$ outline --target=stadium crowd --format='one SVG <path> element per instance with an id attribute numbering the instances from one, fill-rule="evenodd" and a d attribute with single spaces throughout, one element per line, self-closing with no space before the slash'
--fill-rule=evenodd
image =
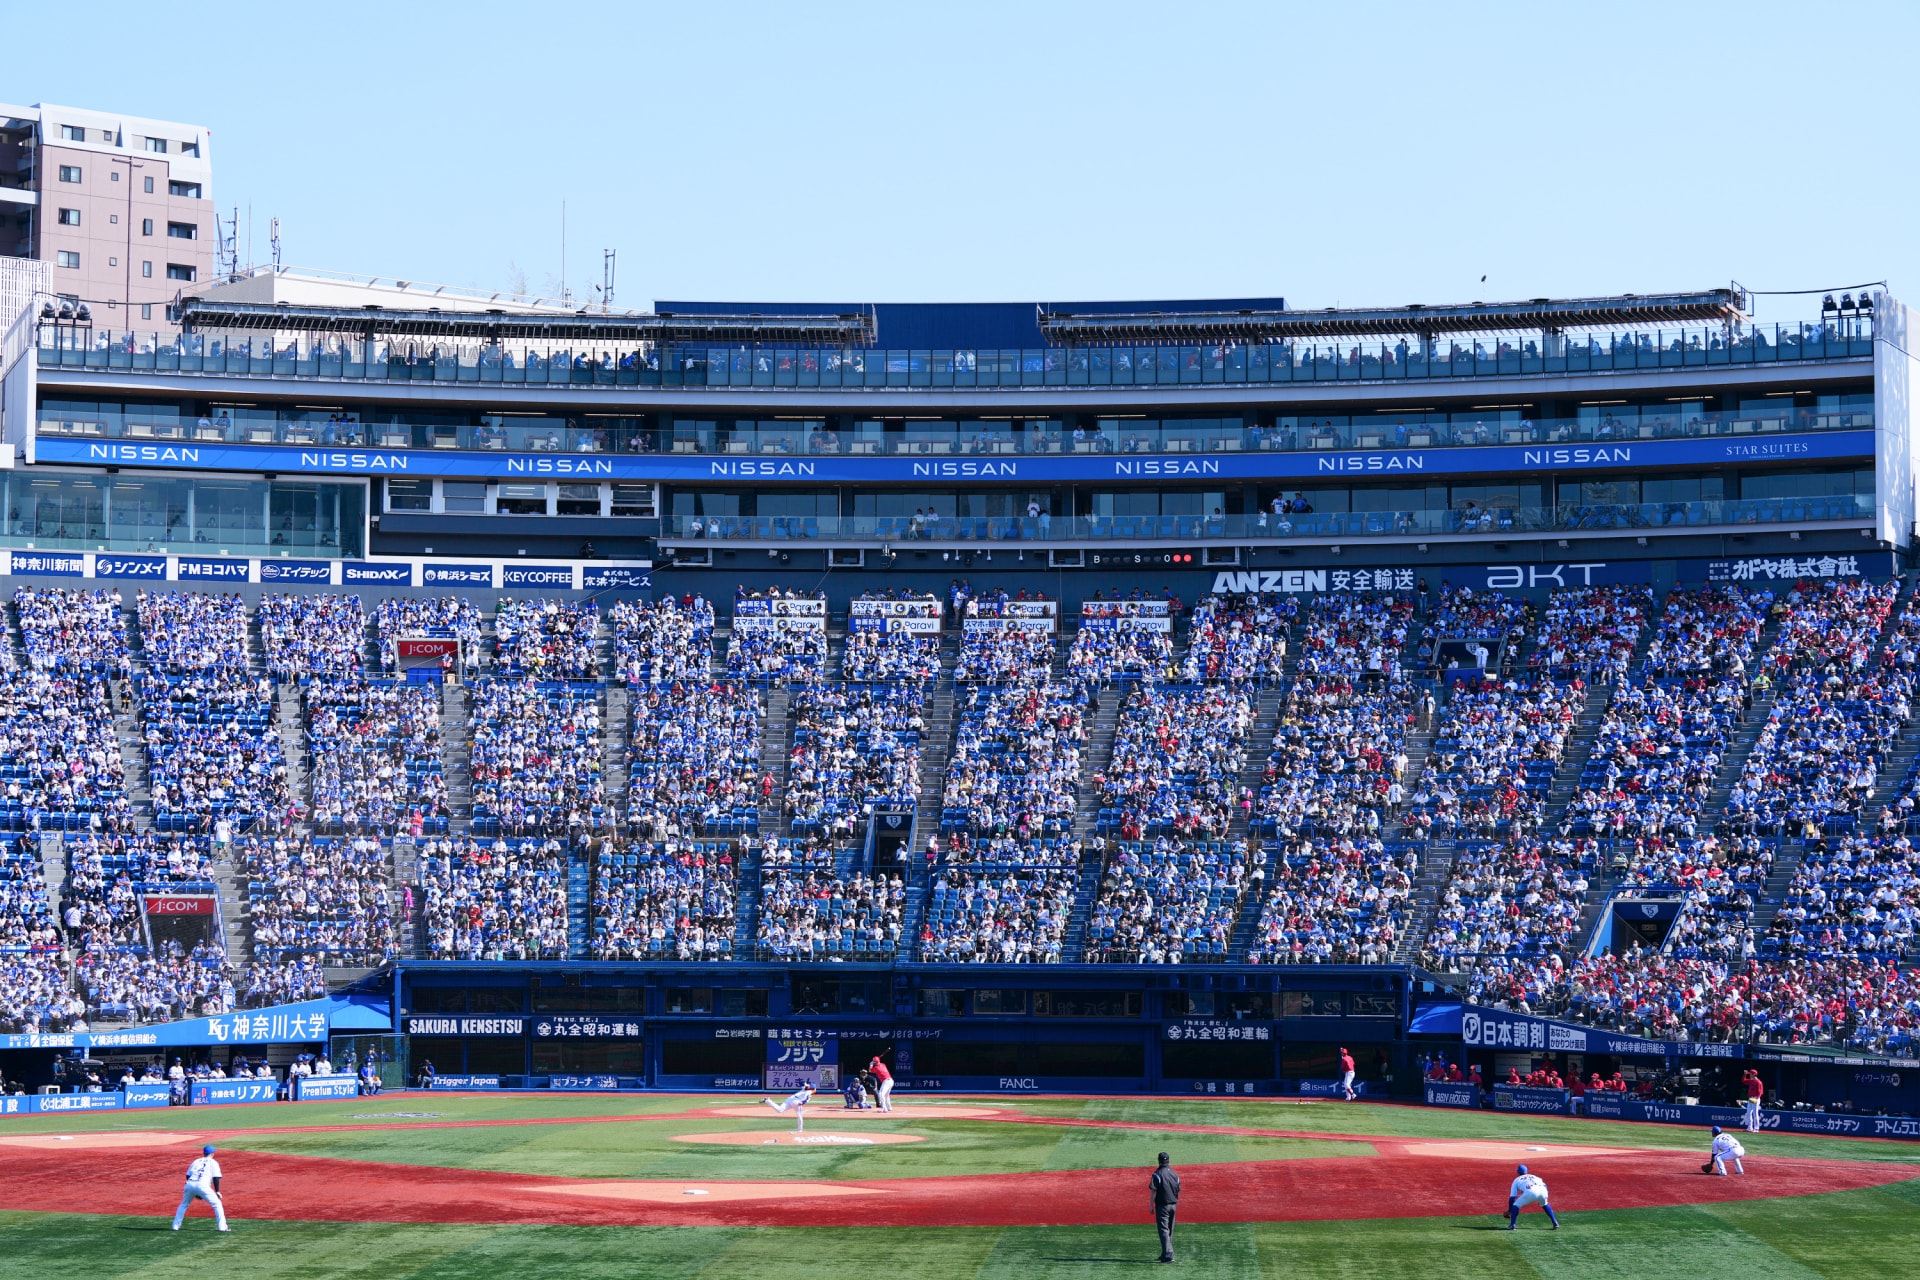
<path id="1" fill-rule="evenodd" d="M 428 954 L 435 959 L 498 960 L 565 959 L 568 947 L 567 851 L 560 841 L 454 838 L 425 841 L 419 848 Z"/>

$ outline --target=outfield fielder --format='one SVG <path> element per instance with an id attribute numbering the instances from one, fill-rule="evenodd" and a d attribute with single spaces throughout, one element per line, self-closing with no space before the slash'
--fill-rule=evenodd
<path id="1" fill-rule="evenodd" d="M 1532 1205 L 1538 1205 L 1549 1218 L 1553 1230 L 1559 1230 L 1558 1219 L 1550 1203 L 1547 1185 L 1540 1177 L 1529 1173 L 1526 1164 L 1517 1166 L 1517 1175 L 1510 1186 L 1507 1231 L 1517 1230 L 1517 1221 L 1521 1210 Z"/>
<path id="2" fill-rule="evenodd" d="M 779 1103 L 774 1103 L 771 1099 L 763 1097 L 763 1102 L 777 1112 L 783 1114 L 792 1110 L 796 1116 L 796 1133 L 804 1133 L 804 1108 L 811 1099 L 815 1091 L 813 1085 L 808 1083 Z"/>
<path id="3" fill-rule="evenodd" d="M 1714 1126 L 1710 1161 L 1702 1166 L 1702 1173 L 1726 1177 L 1726 1164 L 1730 1159 L 1737 1174 L 1744 1175 L 1743 1159 L 1745 1152 L 1743 1145 L 1732 1135 L 1724 1132 L 1720 1126 Z"/>
<path id="4" fill-rule="evenodd" d="M 191 1202 L 196 1198 L 210 1203 L 216 1217 L 216 1224 L 218 1232 L 229 1232 L 229 1228 L 220 1194 L 222 1171 L 215 1157 L 216 1147 L 210 1144 L 203 1146 L 203 1155 L 190 1163 L 182 1196 L 172 1222 L 172 1230 L 178 1232 Z"/>

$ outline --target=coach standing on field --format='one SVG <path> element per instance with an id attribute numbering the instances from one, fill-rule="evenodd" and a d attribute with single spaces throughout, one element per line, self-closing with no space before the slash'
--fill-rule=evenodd
<path id="1" fill-rule="evenodd" d="M 1173 1248 L 1173 1235 L 1177 1205 L 1181 1188 L 1180 1178 L 1171 1167 L 1169 1153 L 1161 1152 L 1158 1157 L 1158 1166 L 1150 1181 L 1152 1202 L 1161 1244 L 1160 1263 L 1171 1263 L 1175 1260 Z"/>

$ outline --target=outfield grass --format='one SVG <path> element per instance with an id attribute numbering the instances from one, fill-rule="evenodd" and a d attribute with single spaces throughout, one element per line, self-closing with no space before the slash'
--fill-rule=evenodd
<path id="1" fill-rule="evenodd" d="M 336 1103 L 34 1117 L 0 1122 L 0 1134 L 156 1129 L 210 1134 L 228 1148 L 370 1161 L 590 1177 L 870 1179 L 1045 1169 L 1146 1168 L 1159 1148 L 1186 1164 L 1366 1154 L 1365 1142 L 1182 1133 L 1164 1126 L 1208 1125 L 1386 1137 L 1472 1138 L 1700 1150 L 1704 1135 L 1684 1128 L 1402 1107 L 1176 1098 L 993 1098 L 1011 1111 L 1139 1126 L 1111 1129 L 956 1120 L 836 1120 L 827 1106 L 809 1116 L 809 1129 L 889 1129 L 927 1136 L 926 1144 L 856 1148 L 698 1147 L 671 1141 L 684 1132 L 789 1129 L 785 1119 L 708 1118 L 644 1124 L 589 1120 L 679 1113 L 739 1099 L 642 1096 L 500 1097 L 409 1094 Z M 173 1236 L 164 1219 L 8 1212 L 0 1199 L 0 1275 L 44 1280 L 229 1276 L 329 1280 L 339 1277 L 517 1280 L 588 1276 L 872 1280 L 957 1276 L 1049 1280 L 1112 1275 L 1116 1267 L 1149 1266 L 1157 1248 L 1151 1227 L 759 1228 L 520 1227 L 237 1221 L 233 1235 L 216 1236 L 204 1215 Z M 1485 1217 L 1182 1226 L 1180 1271 L 1210 1277 L 1630 1277 L 1634 1280 L 1904 1275 L 1920 1255 L 1920 1145 L 1766 1134 L 1745 1139 L 1752 1154 L 1914 1162 L 1916 1181 L 1864 1191 L 1700 1206 L 1568 1213 L 1558 1234 L 1533 1214 L 1511 1235 L 1490 1209 Z M 232 1132 L 252 1128 L 374 1124 L 394 1112 L 433 1112 L 442 1120 L 580 1119 L 582 1123 L 258 1133 Z"/>
<path id="2" fill-rule="evenodd" d="M 369 1225 L 241 1221 L 223 1238 L 201 1217 L 176 1236 L 164 1221 L 0 1212 L 0 1253 L 34 1280 L 102 1280 L 107 1277 L 200 1280 L 222 1275 L 310 1280 L 576 1280 L 580 1277 L 700 1277 L 704 1280 L 841 1280 L 850 1278 L 977 1277 L 983 1280 L 1080 1280 L 1150 1263 L 1158 1248 L 1151 1227 L 880 1229 L 591 1228 Z M 1694 1280 L 1905 1275 L 1920 1247 L 1920 1189 L 1909 1183 L 1868 1191 L 1708 1206 L 1566 1214 L 1566 1230 L 1550 1233 L 1537 1216 L 1509 1235 L 1492 1216 L 1318 1223 L 1207 1225 L 1179 1228 L 1180 1263 L 1167 1271 L 1210 1277 L 1461 1280 L 1537 1276 L 1557 1280 Z"/>

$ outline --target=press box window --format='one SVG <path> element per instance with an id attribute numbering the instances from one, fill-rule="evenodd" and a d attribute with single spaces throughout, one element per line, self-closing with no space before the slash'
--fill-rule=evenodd
<path id="1" fill-rule="evenodd" d="M 599 516 L 601 512 L 601 486 L 596 483 L 569 483 L 563 482 L 558 485 L 557 514 L 577 516 Z"/>
<path id="2" fill-rule="evenodd" d="M 83 181 L 82 167 L 76 166 L 63 165 L 58 167 L 58 180 L 64 183 L 79 183 Z"/>
<path id="3" fill-rule="evenodd" d="M 78 209 L 60 208 L 58 212 L 57 220 L 60 225 L 71 226 L 81 226 L 81 214 Z"/>
<path id="4" fill-rule="evenodd" d="M 470 482 L 442 481 L 442 510 L 447 513 L 485 513 L 487 486 L 485 482 Z"/>
<path id="5" fill-rule="evenodd" d="M 170 263 L 167 267 L 167 279 L 190 282 L 195 280 L 198 272 L 194 266 Z"/>
<path id="6" fill-rule="evenodd" d="M 650 517 L 655 514 L 654 486 L 647 484 L 633 484 L 613 483 L 612 487 L 610 514 L 614 516 Z"/>
<path id="7" fill-rule="evenodd" d="M 387 510 L 392 511 L 415 511 L 428 512 L 432 511 L 433 485 L 431 480 L 391 480 L 387 481 Z"/>
<path id="8" fill-rule="evenodd" d="M 497 487 L 495 509 L 498 514 L 547 515 L 547 486 L 543 484 L 502 484 Z"/>

